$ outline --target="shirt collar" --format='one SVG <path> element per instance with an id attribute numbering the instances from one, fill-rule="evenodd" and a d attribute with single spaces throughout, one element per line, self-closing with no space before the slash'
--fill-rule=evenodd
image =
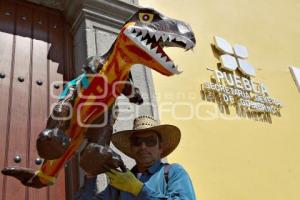
<path id="1" fill-rule="evenodd" d="M 153 165 L 146 170 L 146 172 L 151 173 L 149 174 L 153 174 L 160 170 L 163 165 L 163 163 L 159 160 L 157 160 Z M 134 166 L 131 171 L 134 173 L 135 173 L 139 172 L 137 170 L 137 166 Z"/>

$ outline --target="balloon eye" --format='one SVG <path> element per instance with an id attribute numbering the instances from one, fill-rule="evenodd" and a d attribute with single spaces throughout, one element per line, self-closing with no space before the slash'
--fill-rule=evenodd
<path id="1" fill-rule="evenodd" d="M 154 15 L 153 14 L 145 13 L 139 13 L 139 18 L 141 22 L 147 23 L 151 23 L 153 19 Z"/>

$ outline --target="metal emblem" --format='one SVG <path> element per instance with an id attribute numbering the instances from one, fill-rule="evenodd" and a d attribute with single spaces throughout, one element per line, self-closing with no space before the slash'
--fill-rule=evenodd
<path id="1" fill-rule="evenodd" d="M 238 68 L 242 74 L 248 76 L 255 76 L 256 74 L 255 68 L 247 61 L 248 56 L 249 56 L 247 48 L 245 46 L 238 44 L 232 45 L 224 39 L 218 36 L 214 36 L 214 41 L 216 49 L 220 51 L 221 55 L 220 56 L 220 60 L 222 64 L 222 67 L 227 70 L 234 71 Z"/>

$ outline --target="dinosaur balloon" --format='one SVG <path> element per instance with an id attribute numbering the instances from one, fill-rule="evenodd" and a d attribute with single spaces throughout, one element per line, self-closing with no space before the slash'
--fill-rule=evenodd
<path id="1" fill-rule="evenodd" d="M 163 51 L 163 47 L 179 47 L 188 50 L 192 49 L 196 43 L 194 35 L 189 25 L 183 22 L 169 18 L 154 10 L 155 9 L 140 8 L 123 26 L 116 40 L 108 52 L 104 55 L 98 58 L 91 59 L 85 67 L 85 73 L 68 83 L 61 96 L 60 100 L 54 108 L 51 116 L 48 121 L 46 129 L 42 131 L 37 140 L 37 149 L 40 156 L 45 159 L 42 165 L 38 170 L 16 167 L 8 167 L 2 170 L 3 174 L 15 177 L 27 186 L 38 188 L 54 184 L 59 172 L 67 161 L 71 158 L 87 137 L 89 143 L 83 152 L 80 164 L 87 173 L 92 174 L 99 174 L 110 168 L 125 167 L 119 155 L 115 153 L 108 147 L 112 131 L 111 128 L 103 127 L 88 127 L 94 124 L 103 121 L 106 117 L 105 113 L 112 113 L 113 105 L 116 99 L 122 92 L 124 93 L 133 86 L 124 82 L 129 78 L 131 67 L 135 64 L 142 64 L 164 75 L 169 76 L 180 73 L 171 58 Z M 130 99 L 134 102 L 142 103 L 141 97 L 137 94 Z M 109 114 L 107 124 L 112 124 L 112 114 Z M 69 115 L 72 117 L 68 120 L 59 120 Z"/>

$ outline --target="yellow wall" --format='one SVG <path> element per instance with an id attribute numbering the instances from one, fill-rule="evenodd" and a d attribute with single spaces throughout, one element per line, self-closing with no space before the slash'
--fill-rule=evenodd
<path id="1" fill-rule="evenodd" d="M 161 122 L 178 125 L 182 131 L 182 139 L 178 148 L 168 157 L 169 161 L 181 163 L 191 175 L 197 194 L 197 199 L 206 200 L 300 200 L 300 96 L 287 67 L 291 65 L 300 66 L 300 0 L 251 0 L 140 0 L 141 5 L 153 7 L 170 17 L 180 19 L 189 23 L 196 33 L 197 45 L 194 51 L 185 53 L 181 50 L 168 51 L 170 55 L 184 72 L 179 76 L 168 78 L 154 72 L 154 79 L 159 106 Z M 190 103 L 194 109 L 199 103 L 204 103 L 200 96 L 200 84 L 208 80 L 212 72 L 206 70 L 207 66 L 215 69 L 218 61 L 213 55 L 210 45 L 215 35 L 221 36 L 232 43 L 240 43 L 247 47 L 250 55 L 249 62 L 257 69 L 257 75 L 254 80 L 266 84 L 272 97 L 282 100 L 284 106 L 281 111 L 282 117 L 272 117 L 272 124 L 265 123 L 247 119 L 225 119 L 221 113 L 217 119 L 209 120 L 200 119 L 195 116 L 190 120 L 181 120 L 175 119 L 173 114 L 164 110 L 169 102 L 178 104 L 175 114 L 182 117 L 188 115 L 190 109 L 186 106 L 179 106 L 178 102 Z M 208 116 L 207 111 L 212 111 L 215 104 L 209 103 L 207 107 L 202 106 L 199 112 L 201 117 Z M 225 117 L 235 117 L 233 114 Z"/>

